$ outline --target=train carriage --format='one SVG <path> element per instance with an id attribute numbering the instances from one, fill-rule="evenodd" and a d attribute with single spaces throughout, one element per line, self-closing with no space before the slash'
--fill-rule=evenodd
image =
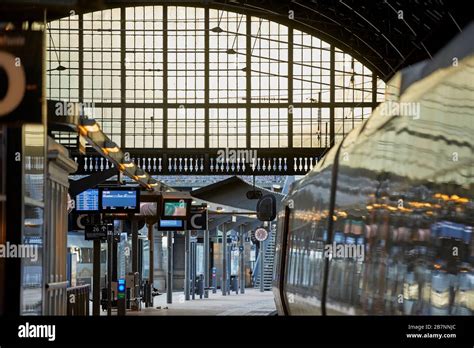
<path id="1" fill-rule="evenodd" d="M 296 315 L 474 315 L 474 240 L 472 236 L 474 221 L 474 70 L 474 24 L 472 24 L 432 59 L 401 71 L 388 84 L 385 100 L 362 125 L 355 129 L 340 143 L 335 145 L 312 171 L 293 185 L 279 212 L 274 284 L 275 299 L 279 314 Z M 348 255 L 340 250 L 356 251 L 357 255 Z"/>

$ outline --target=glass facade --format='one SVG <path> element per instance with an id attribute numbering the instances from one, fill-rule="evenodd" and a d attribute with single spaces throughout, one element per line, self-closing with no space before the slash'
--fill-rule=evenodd
<path id="1" fill-rule="evenodd" d="M 279 23 L 252 15 L 202 7 L 164 5 L 117 8 L 71 16 L 49 23 L 48 68 L 48 93 L 50 99 L 84 102 L 90 115 L 98 120 L 105 132 L 123 148 L 220 148 L 225 147 L 248 148 L 324 148 L 330 146 L 331 129 L 334 137 L 337 141 L 369 115 L 373 107 L 383 99 L 384 83 L 369 69 L 348 54 L 314 36 L 294 28 L 292 23 Z M 68 140 L 66 136 L 57 133 L 57 139 L 66 144 Z"/>

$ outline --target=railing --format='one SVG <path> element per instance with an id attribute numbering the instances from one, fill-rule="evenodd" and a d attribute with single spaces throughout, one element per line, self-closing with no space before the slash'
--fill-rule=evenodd
<path id="1" fill-rule="evenodd" d="M 67 289 L 67 316 L 89 316 L 89 303 L 90 289 L 90 285 L 84 285 L 68 288 Z"/>
<path id="2" fill-rule="evenodd" d="M 67 288 L 68 282 L 64 281 L 62 282 L 54 282 L 45 284 L 46 290 L 45 311 L 44 315 L 65 315 L 67 310 L 67 304 L 66 306 L 67 298 Z"/>
<path id="3" fill-rule="evenodd" d="M 317 148 L 313 149 L 295 149 L 291 151 L 287 149 L 283 152 L 270 149 L 270 151 L 260 150 L 241 150 L 237 149 L 232 153 L 219 156 L 218 150 L 184 151 L 180 149 L 154 150 L 149 149 L 129 151 L 130 159 L 139 167 L 153 175 L 230 175 L 304 175 L 314 167 L 326 150 L 325 148 Z M 73 153 L 73 158 L 79 166 L 77 174 L 89 174 L 109 169 L 113 165 L 98 154 L 88 153 L 84 156 Z M 248 156 L 253 153 L 258 155 Z"/>

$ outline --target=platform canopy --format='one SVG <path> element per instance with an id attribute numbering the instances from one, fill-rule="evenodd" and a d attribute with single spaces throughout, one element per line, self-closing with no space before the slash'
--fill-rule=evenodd
<path id="1" fill-rule="evenodd" d="M 258 220 L 255 213 L 256 209 L 257 199 L 248 199 L 246 195 L 248 191 L 261 191 L 262 195 L 271 194 L 275 196 L 278 210 L 284 195 L 280 193 L 271 191 L 258 186 L 254 186 L 246 181 L 236 176 L 231 177 L 215 183 L 195 190 L 190 193 L 194 200 L 193 204 L 207 204 L 209 213 L 209 229 L 212 230 L 227 222 L 228 224 L 228 230 L 238 230 L 240 225 L 246 225 L 250 230 L 260 226 L 264 223 Z M 149 203 L 142 203 L 140 209 L 140 215 L 145 216 L 156 216 L 156 203 L 147 202 Z"/>
<path id="2" fill-rule="evenodd" d="M 275 196 L 277 203 L 277 207 L 279 207 L 280 203 L 284 196 L 284 195 L 276 192 L 270 191 L 262 187 L 254 186 L 250 183 L 237 176 L 232 176 L 232 177 L 195 190 L 191 192 L 191 195 L 196 198 L 207 201 L 249 211 L 255 211 L 257 202 L 259 200 L 253 199 L 248 199 L 246 195 L 248 191 L 252 191 L 254 190 L 261 191 L 263 195 L 268 194 L 272 194 Z"/>

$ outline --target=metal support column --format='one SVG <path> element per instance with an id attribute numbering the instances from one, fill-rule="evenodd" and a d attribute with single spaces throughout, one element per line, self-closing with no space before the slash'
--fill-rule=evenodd
<path id="1" fill-rule="evenodd" d="M 246 147 L 250 149 L 251 147 L 251 113 L 252 81 L 252 38 L 251 34 L 252 30 L 251 16 L 246 16 L 246 64 L 245 68 L 246 80 L 246 101 L 245 105 L 246 109 Z"/>
<path id="2" fill-rule="evenodd" d="M 190 300 L 190 231 L 186 231 L 185 238 L 185 260 L 184 289 L 185 299 L 186 301 Z"/>
<path id="3" fill-rule="evenodd" d="M 118 268 L 119 262 L 118 257 L 118 243 L 115 236 L 115 232 L 114 230 L 114 234 L 112 237 L 112 280 L 113 282 L 117 282 L 118 276 Z"/>
<path id="4" fill-rule="evenodd" d="M 210 261 L 210 254 L 209 256 L 210 250 L 209 235 L 209 231 L 207 228 L 204 232 L 204 263 L 204 288 L 206 289 L 204 293 L 204 298 L 208 298 L 209 296 L 208 290 L 209 286 L 209 281 L 210 273 L 209 275 Z M 207 211 L 206 213 L 206 221 L 207 219 Z"/>
<path id="5" fill-rule="evenodd" d="M 131 252 L 132 258 L 132 272 L 134 273 L 139 271 L 138 268 L 138 224 L 137 220 L 133 218 L 131 222 L 131 227 L 132 247 L 132 254 Z"/>
<path id="6" fill-rule="evenodd" d="M 193 238 L 193 240 L 191 243 L 191 293 L 193 301 L 195 299 L 196 287 L 196 242 Z"/>
<path id="7" fill-rule="evenodd" d="M 210 104 L 209 103 L 209 99 L 210 95 L 209 90 L 210 71 L 209 64 L 210 41 L 209 16 L 209 7 L 204 8 L 205 13 L 204 30 L 204 90 L 204 100 L 206 105 Z M 205 134 L 204 138 L 205 144 L 205 148 L 208 149 L 209 147 L 209 135 L 210 131 L 209 122 L 209 108 L 206 107 L 204 110 L 204 121 L 205 125 L 204 130 Z"/>
<path id="8" fill-rule="evenodd" d="M 173 231 L 168 231 L 167 234 L 167 249 L 168 253 L 167 268 L 167 278 L 166 283 L 167 299 L 167 303 L 170 304 L 172 303 L 173 279 L 173 235 L 174 235 Z"/>
<path id="9" fill-rule="evenodd" d="M 245 265 L 244 260 L 245 253 L 244 244 L 244 225 L 240 225 L 240 237 L 239 258 L 239 281 L 240 293 L 243 294 L 245 293 Z"/>
<path id="10" fill-rule="evenodd" d="M 113 244 L 112 240 L 113 238 L 113 234 L 109 234 L 107 237 L 107 315 L 111 317 L 112 297 L 112 256 Z"/>
<path id="11" fill-rule="evenodd" d="M 227 275 L 227 228 L 226 223 L 222 224 L 222 252 L 223 256 L 222 261 L 223 259 L 222 266 L 222 280 L 221 285 L 222 295 L 225 296 L 227 295 L 227 280 L 228 276 Z"/>
<path id="12" fill-rule="evenodd" d="M 293 114 L 294 110 L 293 99 L 293 43 L 293 24 L 288 28 L 288 66 L 287 64 L 288 70 L 288 105 L 288 148 L 293 148 Z"/>
<path id="13" fill-rule="evenodd" d="M 126 78 L 127 74 L 126 67 L 126 55 L 127 53 L 125 49 L 121 49 L 120 52 L 120 60 L 122 63 L 120 69 L 121 69 L 120 74 L 121 112 L 120 117 L 121 115 L 120 132 L 121 136 L 120 147 L 125 149 L 126 119 L 126 110 L 125 106 L 126 96 Z M 127 33 L 126 28 L 126 12 L 123 7 L 120 12 L 120 47 L 125 48 L 126 46 L 126 37 Z M 80 54 L 83 54 L 83 46 Z M 80 73 L 83 73 L 83 69 L 80 69 Z M 84 35 L 79 35 L 80 37 Z"/>
<path id="14" fill-rule="evenodd" d="M 131 254 L 132 260 L 132 273 L 136 274 L 136 273 L 141 271 L 139 268 L 139 254 L 138 231 L 138 220 L 130 216 L 131 220 L 131 226 L 132 248 Z M 134 289 L 134 294 L 135 300 L 139 295 L 139 279 L 141 279 L 141 274 L 138 274 L 138 279 L 134 280 L 136 281 Z M 136 308 L 138 311 L 138 302 L 137 304 Z"/>
<path id="15" fill-rule="evenodd" d="M 162 90 L 163 96 L 163 142 L 162 146 L 164 149 L 168 148 L 168 110 L 168 6 L 164 4 L 163 9 L 163 19 L 162 17 L 163 33 L 164 33 L 162 42 L 163 52 L 163 62 L 162 66 L 163 86 Z M 122 136 L 123 139 L 124 132 Z"/>
<path id="16" fill-rule="evenodd" d="M 227 284 L 226 286 L 227 294 L 230 295 L 231 289 L 232 288 L 231 281 L 231 269 L 232 255 L 232 251 L 228 249 L 227 250 Z"/>
<path id="17" fill-rule="evenodd" d="M 99 316 L 100 314 L 100 264 L 101 244 L 101 240 L 94 240 L 93 245 L 93 316 Z"/>
<path id="18" fill-rule="evenodd" d="M 264 292 L 264 261 L 265 255 L 264 257 L 265 251 L 265 245 L 266 241 L 262 241 L 261 243 L 260 241 L 260 292 Z"/>
<path id="19" fill-rule="evenodd" d="M 149 305 L 153 306 L 153 298 L 154 276 L 154 269 L 155 271 L 154 262 L 154 241 L 153 224 L 148 224 L 148 229 L 149 251 L 149 281 L 150 301 Z"/>

